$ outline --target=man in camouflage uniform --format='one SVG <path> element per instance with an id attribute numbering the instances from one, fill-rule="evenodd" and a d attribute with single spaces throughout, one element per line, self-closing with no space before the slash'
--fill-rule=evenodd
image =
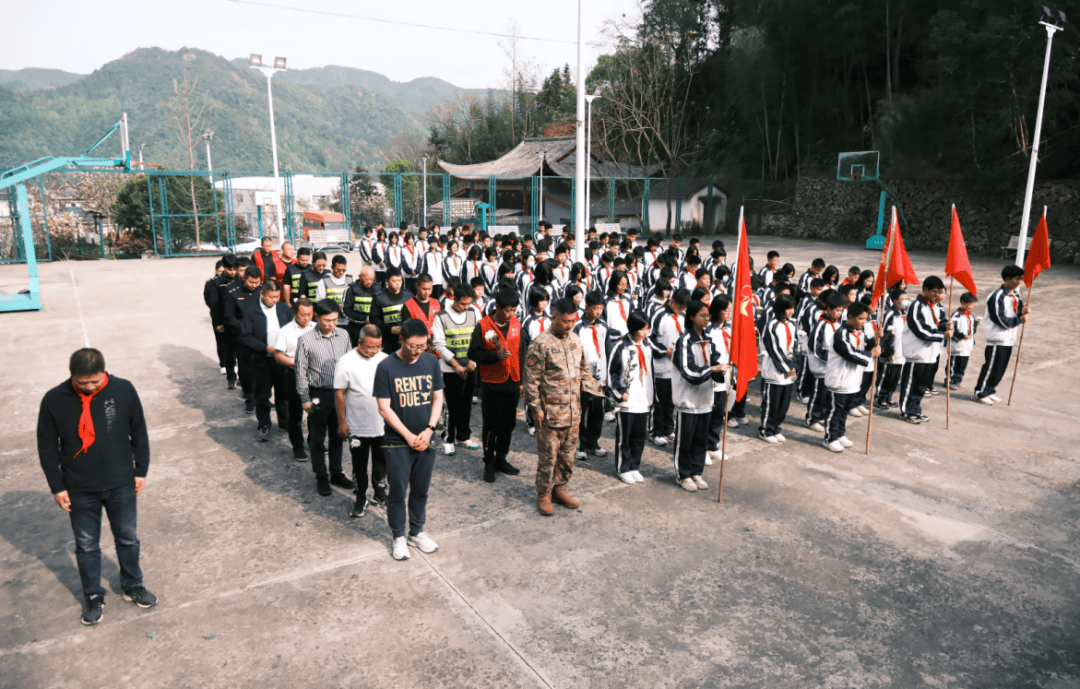
<path id="1" fill-rule="evenodd" d="M 581 412 L 581 396 L 583 392 L 599 397 L 603 395 L 600 384 L 590 373 L 580 339 L 571 330 L 577 318 L 577 307 L 571 300 L 562 299 L 553 303 L 551 327 L 533 341 L 527 350 L 524 395 L 526 405 L 532 410 L 537 430 L 538 462 L 536 480 L 539 511 L 545 516 L 553 514 L 552 500 L 570 509 L 579 507 L 579 502 L 568 494 L 566 486 L 571 477 L 578 441 Z"/>

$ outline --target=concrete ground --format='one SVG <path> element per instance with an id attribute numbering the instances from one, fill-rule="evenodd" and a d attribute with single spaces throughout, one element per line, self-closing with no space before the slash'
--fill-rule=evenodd
<path id="1" fill-rule="evenodd" d="M 53 263 L 41 266 L 44 311 L 0 315 L 5 364 L 0 371 L 0 408 L 7 422 L 0 434 L 0 685 L 7 687 L 378 687 L 1080 687 L 1080 507 L 1080 409 L 1075 289 L 1080 269 L 1056 267 L 1039 278 L 1013 405 L 986 407 L 967 400 L 982 360 L 981 337 L 946 431 L 944 395 L 926 400 L 931 424 L 911 427 L 889 414 L 875 416 L 871 454 L 860 452 L 867 419 L 851 420 L 849 435 L 860 442 L 842 455 L 830 454 L 799 421 L 804 408 L 794 403 L 782 446 L 765 445 L 745 426 L 730 434 L 723 504 L 717 504 L 718 465 L 705 470 L 710 491 L 687 494 L 674 485 L 671 448 L 646 447 L 643 485 L 625 486 L 614 477 L 611 456 L 578 464 L 571 486 L 583 507 L 542 519 L 534 504 L 535 443 L 519 422 L 510 459 L 525 471 L 486 485 L 476 451 L 437 459 L 426 528 L 442 547 L 434 554 L 395 563 L 382 510 L 349 520 L 350 493 L 318 497 L 309 465 L 294 461 L 282 433 L 269 444 L 257 443 L 255 423 L 218 373 L 209 321 L 200 295 L 212 258 L 116 262 Z M 87 341 L 104 352 L 110 372 L 135 382 L 151 426 L 152 464 L 139 512 L 146 584 L 161 599 L 156 609 L 140 610 L 120 598 L 115 553 L 106 535 L 104 573 L 111 591 L 102 624 L 90 629 L 79 624 L 81 597 L 69 521 L 50 496 L 36 457 L 34 430 L 40 396 L 66 378 L 67 356 Z M 875 267 L 878 255 L 852 245 L 753 237 L 751 249 L 759 258 L 775 247 L 801 271 L 818 255 L 839 266 Z M 974 261 L 982 299 L 996 287 L 1001 261 Z M 0 291 L 16 291 L 25 284 L 24 266 L 2 266 Z M 912 258 L 920 277 L 940 271 L 944 254 L 916 253 Z M 612 449 L 612 424 L 606 424 L 602 446 Z"/>

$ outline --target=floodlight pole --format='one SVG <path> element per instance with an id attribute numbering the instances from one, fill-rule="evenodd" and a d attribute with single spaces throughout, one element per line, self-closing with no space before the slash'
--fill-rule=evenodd
<path id="1" fill-rule="evenodd" d="M 586 193 L 588 189 L 588 182 L 586 176 L 586 159 L 581 152 L 586 151 L 585 130 L 585 90 L 583 28 L 584 0 L 578 0 L 577 52 L 576 115 L 575 172 L 574 226 L 575 234 L 574 260 L 584 264 L 585 226 L 587 212 L 586 203 Z"/>
<path id="2" fill-rule="evenodd" d="M 201 138 L 205 140 L 206 144 L 207 168 L 209 174 L 207 178 L 212 188 L 214 184 L 213 178 L 210 145 L 210 141 L 214 133 L 207 128 L 201 136 Z"/>
<path id="3" fill-rule="evenodd" d="M 422 176 L 423 192 L 423 209 L 421 215 L 421 230 L 427 226 L 426 219 L 426 214 L 428 206 L 427 199 L 426 161 L 427 163 L 428 156 L 423 156 L 422 159 L 423 172 Z"/>
<path id="4" fill-rule="evenodd" d="M 546 149 L 538 154 L 541 159 L 539 182 L 539 202 L 537 211 L 538 217 L 538 222 L 543 219 L 543 210 L 544 206 L 543 191 L 544 170 L 544 166 L 546 159 Z"/>
<path id="5" fill-rule="evenodd" d="M 585 169 L 586 191 L 585 197 L 586 217 L 586 223 L 591 225 L 591 132 L 592 128 L 591 123 L 591 110 L 593 100 L 600 97 L 599 93 L 595 94 L 586 94 L 585 98 L 587 105 L 587 116 L 588 128 L 586 134 L 586 165 Z M 578 244 L 577 239 L 575 239 L 575 244 Z"/>
<path id="6" fill-rule="evenodd" d="M 1054 26 L 1046 22 L 1039 22 L 1046 28 L 1047 36 L 1047 41 L 1034 135 L 1025 195 L 1016 259 L 1016 265 L 1024 267 L 1026 246 L 1035 177 L 1037 167 L 1045 98 L 1053 37 L 1055 32 L 1063 30 L 1063 27 Z"/>
<path id="7" fill-rule="evenodd" d="M 284 227 L 281 221 L 284 212 L 281 197 L 281 189 L 278 160 L 272 91 L 272 77 L 276 72 L 285 71 L 285 67 L 279 68 L 261 64 L 261 58 L 258 65 L 249 60 L 249 66 L 259 71 L 266 77 L 268 98 L 270 128 L 275 192 L 278 202 L 278 218 L 277 222 L 278 228 L 279 242 L 284 243 Z"/>

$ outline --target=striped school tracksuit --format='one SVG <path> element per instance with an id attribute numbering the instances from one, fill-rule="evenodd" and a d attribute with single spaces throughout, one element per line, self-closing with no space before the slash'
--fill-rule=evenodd
<path id="1" fill-rule="evenodd" d="M 654 353 L 647 340 L 635 344 L 628 335 L 616 340 L 609 355 L 606 380 L 609 398 L 616 404 L 615 460 L 615 470 L 617 474 L 635 471 L 639 469 L 647 435 L 654 396 L 653 381 L 653 359 Z M 624 393 L 629 393 L 629 400 L 624 402 L 622 398 Z"/>
<path id="2" fill-rule="evenodd" d="M 908 311 L 902 345 L 906 361 L 902 369 L 900 385 L 900 412 L 908 417 L 917 418 L 922 416 L 921 402 L 927 390 L 933 383 L 933 377 L 944 342 L 944 331 L 948 318 L 939 303 L 930 304 L 920 295 L 911 301 Z"/>
<path id="3" fill-rule="evenodd" d="M 853 329 L 845 323 L 833 334 L 832 351 L 826 364 L 825 385 L 832 397 L 832 404 L 825 422 L 826 429 L 825 442 L 831 443 L 846 435 L 846 422 L 849 412 L 857 406 L 865 367 L 872 365 L 871 352 L 875 343 L 863 330 Z"/>
<path id="4" fill-rule="evenodd" d="M 984 398 L 994 394 L 1007 369 L 1013 345 L 1021 322 L 1020 315 L 1023 310 L 1023 303 L 1017 290 L 1009 291 L 1003 285 L 992 294 L 986 304 L 986 317 L 983 323 L 986 342 L 984 363 L 980 371 L 975 390 L 976 397 Z"/>
<path id="5" fill-rule="evenodd" d="M 759 428 L 759 436 L 764 438 L 778 434 L 790 406 L 795 379 L 786 375 L 794 370 L 793 356 L 795 343 L 796 326 L 788 320 L 773 319 L 766 323 L 761 334 L 762 344 L 766 355 L 762 363 L 762 385 L 761 424 Z"/>
<path id="6" fill-rule="evenodd" d="M 703 474 L 708 444 L 708 429 L 714 401 L 713 387 L 714 375 L 709 367 L 720 363 L 719 354 L 713 342 L 707 335 L 699 336 L 693 329 L 679 336 L 673 356 L 676 371 L 672 380 L 672 394 L 676 412 L 676 443 L 674 459 L 679 481 Z"/>
<path id="7" fill-rule="evenodd" d="M 975 316 L 971 312 L 958 309 L 953 314 L 951 318 L 954 328 L 951 345 L 950 369 L 946 377 L 949 384 L 959 386 L 963 379 L 972 352 L 974 348 L 974 336 L 979 323 Z"/>

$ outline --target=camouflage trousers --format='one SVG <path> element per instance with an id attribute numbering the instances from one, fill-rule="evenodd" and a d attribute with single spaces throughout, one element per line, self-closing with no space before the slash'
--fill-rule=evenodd
<path id="1" fill-rule="evenodd" d="M 538 494 L 548 493 L 556 486 L 567 484 L 571 478 L 579 437 L 579 424 L 575 424 L 568 428 L 552 428 L 544 427 L 538 428 L 536 433 L 538 453 L 536 484 Z"/>

